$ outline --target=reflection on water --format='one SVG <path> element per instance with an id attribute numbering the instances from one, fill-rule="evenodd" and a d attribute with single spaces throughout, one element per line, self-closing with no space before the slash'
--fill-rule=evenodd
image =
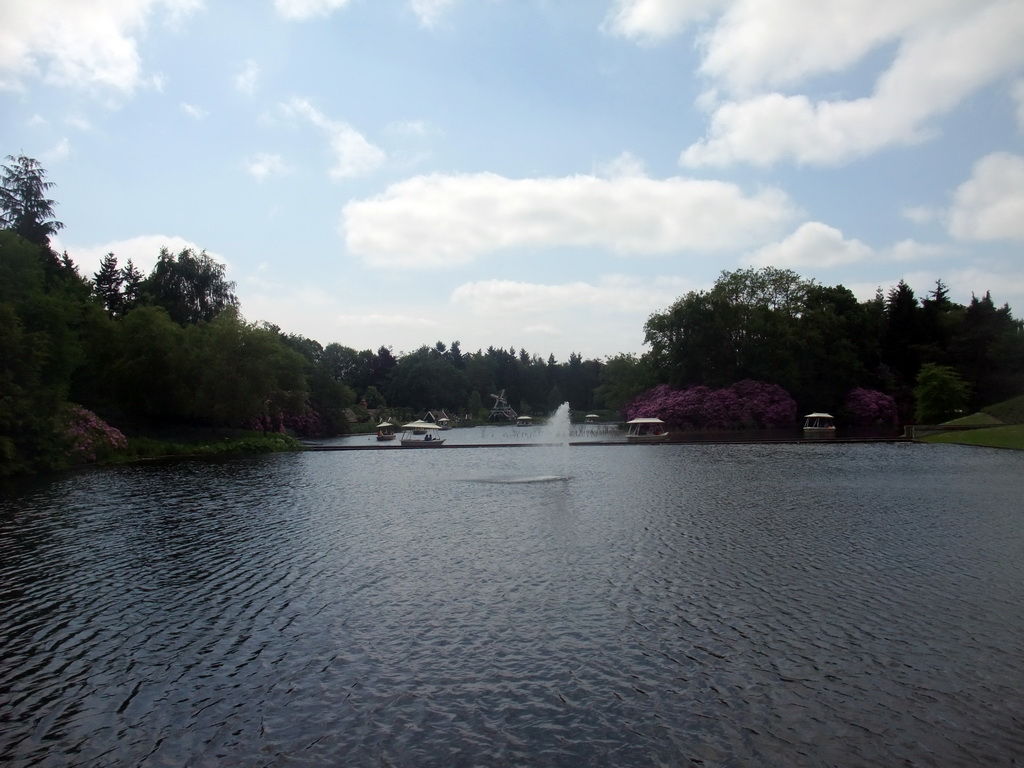
<path id="1" fill-rule="evenodd" d="M 0 763 L 13 766 L 390 765 L 1007 765 L 1024 754 L 1024 587 L 1021 453 L 913 445 L 664 445 L 395 452 L 316 453 L 217 463 L 190 462 L 82 473 L 0 495 Z"/>

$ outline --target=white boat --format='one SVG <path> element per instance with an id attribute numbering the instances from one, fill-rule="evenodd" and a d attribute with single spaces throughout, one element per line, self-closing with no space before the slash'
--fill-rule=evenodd
<path id="1" fill-rule="evenodd" d="M 379 441 L 392 441 L 396 439 L 395 425 L 387 421 L 383 421 L 377 426 L 376 439 Z"/>
<path id="2" fill-rule="evenodd" d="M 835 437 L 835 431 L 834 418 L 831 414 L 820 412 L 816 412 L 805 415 L 804 419 L 803 432 L 805 437 L 811 437 L 822 438 Z"/>
<path id="3" fill-rule="evenodd" d="M 516 426 L 523 427 L 527 427 L 532 426 L 533 422 L 532 417 L 526 415 L 517 417 L 516 422 Z"/>
<path id="4" fill-rule="evenodd" d="M 401 447 L 420 448 L 432 448 L 441 447 L 446 440 L 434 434 L 442 429 L 434 423 L 418 420 L 403 425 L 404 432 L 401 438 Z"/>
<path id="5" fill-rule="evenodd" d="M 595 424 L 599 423 L 600 419 L 599 414 L 586 414 L 585 418 L 584 420 L 586 424 Z"/>
<path id="6" fill-rule="evenodd" d="M 627 422 L 627 440 L 633 442 L 653 442 L 667 439 L 669 433 L 665 426 L 665 422 L 660 419 L 651 417 L 640 417 Z"/>

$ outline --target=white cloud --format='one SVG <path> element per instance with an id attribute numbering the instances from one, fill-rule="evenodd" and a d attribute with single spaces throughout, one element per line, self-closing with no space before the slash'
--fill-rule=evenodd
<path id="1" fill-rule="evenodd" d="M 440 17 L 449 6 L 453 5 L 455 0 L 410 0 L 410 6 L 419 19 L 422 25 L 430 27 L 437 23 Z"/>
<path id="2" fill-rule="evenodd" d="M 781 268 L 797 268 L 819 269 L 850 265 L 860 265 L 870 262 L 878 263 L 909 262 L 949 254 L 949 249 L 945 246 L 921 243 L 910 238 L 881 249 L 874 248 L 857 239 L 845 237 L 839 229 L 820 222 L 808 222 L 803 224 L 793 233 L 781 241 L 759 248 L 750 255 L 750 262 L 756 266 L 771 266 Z"/>
<path id="3" fill-rule="evenodd" d="M 802 225 L 792 234 L 779 242 L 760 248 L 751 255 L 753 265 L 786 268 L 810 266 L 817 267 L 828 267 L 846 264 L 855 264 L 870 260 L 874 255 L 873 249 L 859 240 L 845 238 L 840 230 L 819 222 L 809 222 Z"/>
<path id="4" fill-rule="evenodd" d="M 92 129 L 92 125 L 88 119 L 77 115 L 74 115 L 66 117 L 64 123 L 80 131 L 88 131 Z"/>
<path id="5" fill-rule="evenodd" d="M 701 40 L 705 55 L 701 67 L 702 72 L 734 93 L 745 94 L 763 89 L 797 85 L 815 75 L 842 72 L 882 45 L 902 42 L 912 44 L 935 29 L 955 27 L 963 23 L 963 18 L 982 8 L 990 0 L 905 0 L 895 3 L 884 0 L 819 0 L 809 3 L 804 0 L 732 0 L 718 22 Z"/>
<path id="6" fill-rule="evenodd" d="M 246 161 L 246 169 L 253 177 L 262 182 L 269 177 L 274 176 L 286 175 L 292 172 L 293 169 L 286 163 L 280 155 L 267 153 L 259 153 Z"/>
<path id="7" fill-rule="evenodd" d="M 208 116 L 209 112 L 208 111 L 197 106 L 182 102 L 181 107 L 183 112 L 194 119 L 201 120 Z"/>
<path id="8" fill-rule="evenodd" d="M 604 312 L 623 312 L 632 314 L 641 311 L 653 311 L 660 306 L 671 303 L 680 293 L 676 281 L 648 283 L 633 277 L 614 275 L 604 278 L 596 284 L 581 281 L 562 284 L 541 284 L 529 282 L 501 280 L 489 280 L 466 283 L 454 288 L 450 301 L 479 316 L 499 316 L 512 314 L 533 317 L 546 314 L 555 309 L 560 312 L 588 309 Z"/>
<path id="9" fill-rule="evenodd" d="M 956 238 L 967 240 L 1003 240 L 1024 241 L 1024 157 L 1003 152 L 988 155 L 975 162 L 971 177 L 956 190 L 952 207 L 949 213 L 949 231 Z"/>
<path id="10" fill-rule="evenodd" d="M 902 216 L 916 224 L 923 225 L 935 220 L 940 213 L 934 209 L 926 206 L 913 206 L 904 209 L 901 213 Z"/>
<path id="11" fill-rule="evenodd" d="M 1016 118 L 1019 131 L 1024 135 L 1024 79 L 1019 79 L 1011 86 L 1011 94 L 1016 103 Z"/>
<path id="12" fill-rule="evenodd" d="M 396 121 L 389 124 L 386 128 L 387 132 L 397 135 L 415 137 L 425 136 L 432 131 L 430 124 L 423 120 L 407 120 L 405 121 Z"/>
<path id="13" fill-rule="evenodd" d="M 375 267 L 425 267 L 465 264 L 485 254 L 507 248 L 575 247 L 607 250 L 622 255 L 650 255 L 726 249 L 749 246 L 773 236 L 798 213 L 784 192 L 770 187 L 748 196 L 735 184 L 675 177 L 660 181 L 637 174 L 608 179 L 585 175 L 558 178 L 512 179 L 489 173 L 474 174 L 418 176 L 392 185 L 375 197 L 349 202 L 343 209 L 343 228 L 349 251 Z"/>
<path id="14" fill-rule="evenodd" d="M 71 151 L 71 146 L 68 138 L 63 138 L 54 145 L 54 146 L 43 152 L 41 158 L 44 163 L 50 164 L 58 162 L 68 157 Z"/>
<path id="15" fill-rule="evenodd" d="M 934 119 L 954 109 L 979 88 L 1019 72 L 1024 66 L 1024 17 L 1019 0 L 825 0 L 812 3 L 801 0 L 620 0 L 605 27 L 631 38 L 659 38 L 680 32 L 687 25 L 720 10 L 698 42 L 703 55 L 700 70 L 709 80 L 709 89 L 697 103 L 711 111 L 708 135 L 682 152 L 680 163 L 692 167 L 747 163 L 765 167 L 782 161 L 833 166 L 894 146 L 926 141 L 935 130 Z M 870 93 L 820 99 L 806 91 L 815 77 L 847 71 L 887 45 L 894 47 L 892 62 L 879 73 Z"/>
<path id="16" fill-rule="evenodd" d="M 420 316 L 413 316 L 400 313 L 362 313 L 360 314 L 339 314 L 335 316 L 335 321 L 339 326 L 346 327 L 395 328 L 435 328 L 440 325 L 436 319 Z"/>
<path id="17" fill-rule="evenodd" d="M 950 246 L 943 245 L 922 243 L 912 239 L 905 239 L 883 250 L 880 254 L 880 260 L 884 262 L 912 262 L 952 254 Z"/>
<path id="18" fill-rule="evenodd" d="M 727 0 L 616 0 L 613 8 L 604 21 L 603 28 L 606 32 L 623 36 L 632 39 L 646 41 L 659 41 L 680 33 L 690 24 L 705 19 L 709 13 L 724 5 Z"/>
<path id="19" fill-rule="evenodd" d="M 374 170 L 383 164 L 387 157 L 383 150 L 373 144 L 347 123 L 329 119 L 308 101 L 303 99 L 294 99 L 281 107 L 290 116 L 303 119 L 326 134 L 335 158 L 335 163 L 329 172 L 332 179 L 339 180 L 361 176 Z"/>
<path id="20" fill-rule="evenodd" d="M 350 4 L 353 0 L 274 0 L 275 9 L 284 18 L 296 21 L 303 21 L 318 17 L 328 16 L 335 11 L 343 8 Z M 447 8 L 454 4 L 455 0 L 409 0 L 409 6 L 418 18 L 423 26 L 429 27 L 434 25 Z"/>
<path id="21" fill-rule="evenodd" d="M 169 236 L 156 234 L 139 236 L 92 246 L 62 245 L 54 248 L 59 251 L 66 250 L 79 269 L 83 277 L 91 278 L 99 269 L 103 259 L 109 253 L 113 253 L 117 258 L 119 267 L 124 267 L 130 259 L 135 267 L 144 274 L 148 274 L 157 262 L 161 247 L 166 247 L 172 253 L 176 254 L 187 248 L 202 253 L 202 248 L 191 241 L 179 236 Z M 222 263 L 227 263 L 224 258 L 215 253 L 207 251 L 208 255 Z"/>
<path id="22" fill-rule="evenodd" d="M 352 0 L 274 0 L 274 7 L 280 15 L 287 19 L 301 21 L 320 16 L 325 16 L 349 4 Z"/>
<path id="23" fill-rule="evenodd" d="M 257 88 L 260 71 L 258 64 L 252 60 L 246 60 L 242 70 L 234 79 L 235 89 L 242 93 L 250 96 L 254 94 Z"/>
<path id="24" fill-rule="evenodd" d="M 146 83 L 138 50 L 138 38 L 145 32 L 152 16 L 162 9 L 170 22 L 175 22 L 202 5 L 198 0 L 33 0 L 29 2 L 5 2 L 0 13 L 0 90 L 22 88 L 24 80 L 39 78 L 50 84 L 68 88 L 99 89 L 129 94 Z"/>

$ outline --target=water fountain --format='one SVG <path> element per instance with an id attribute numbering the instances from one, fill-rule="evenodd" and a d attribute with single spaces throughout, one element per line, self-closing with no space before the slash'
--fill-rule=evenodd
<path id="1" fill-rule="evenodd" d="M 569 480 L 568 472 L 571 428 L 570 407 L 568 402 L 563 402 L 541 428 L 540 440 L 541 446 L 541 459 L 545 468 L 549 471 L 554 471 L 560 473 L 556 475 L 544 475 L 545 479 L 558 480 Z"/>

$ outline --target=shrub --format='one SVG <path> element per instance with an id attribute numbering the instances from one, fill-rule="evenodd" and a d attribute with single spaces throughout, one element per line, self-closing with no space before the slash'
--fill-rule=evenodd
<path id="1" fill-rule="evenodd" d="M 114 454 L 127 448 L 127 439 L 120 431 L 106 423 L 92 412 L 78 405 L 70 404 L 65 407 L 64 420 L 64 436 L 67 443 L 66 454 L 70 462 L 74 464 L 93 463 L 110 457 Z"/>
<path id="2" fill-rule="evenodd" d="M 671 428 L 679 430 L 765 428 L 792 426 L 796 422 L 797 406 L 792 397 L 779 386 L 751 380 L 744 380 L 724 389 L 712 390 L 704 386 L 697 386 L 681 391 L 665 385 L 660 385 L 640 395 L 623 409 L 622 414 L 626 420 L 642 417 L 654 417 L 663 419 Z"/>
<path id="3" fill-rule="evenodd" d="M 898 410 L 895 400 L 890 396 L 879 391 L 860 388 L 855 388 L 846 396 L 845 407 L 848 412 L 853 426 L 893 425 L 899 422 Z"/>

